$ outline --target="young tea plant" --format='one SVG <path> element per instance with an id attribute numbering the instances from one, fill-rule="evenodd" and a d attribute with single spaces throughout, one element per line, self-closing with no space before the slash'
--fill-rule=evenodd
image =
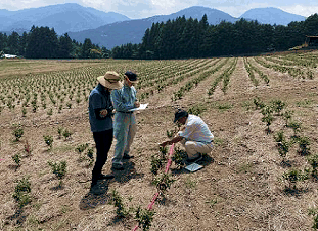
<path id="1" fill-rule="evenodd" d="M 13 134 L 15 137 L 15 141 L 19 141 L 19 140 L 22 136 L 23 134 L 24 136 L 24 129 L 20 127 L 18 127 L 13 130 Z"/>
<path id="2" fill-rule="evenodd" d="M 48 164 L 52 169 L 53 174 L 57 176 L 56 177 L 59 179 L 59 187 L 63 186 L 62 185 L 62 180 L 64 177 L 66 173 L 66 161 L 61 161 L 60 163 L 56 162 L 55 163 L 51 161 L 48 161 Z"/>
<path id="3" fill-rule="evenodd" d="M 62 127 L 58 127 L 58 131 L 57 129 L 58 134 L 58 138 L 59 140 L 62 136 L 64 128 Z"/>
<path id="4" fill-rule="evenodd" d="M 285 125 L 287 128 L 290 121 L 291 117 L 293 113 L 294 112 L 286 110 L 283 114 L 283 117 L 285 121 Z"/>
<path id="5" fill-rule="evenodd" d="M 71 130 L 65 129 L 62 134 L 63 135 L 65 140 L 68 138 L 72 138 L 71 137 L 73 133 L 74 132 L 69 131 Z"/>
<path id="6" fill-rule="evenodd" d="M 156 186 L 158 193 L 164 197 L 165 197 L 165 193 L 169 188 L 170 190 L 172 183 L 176 180 L 172 179 L 172 176 L 167 174 L 161 174 L 161 175 L 155 178 L 152 182 L 152 184 Z"/>
<path id="7" fill-rule="evenodd" d="M 289 142 L 285 140 L 284 133 L 283 131 L 279 131 L 275 136 L 274 134 L 274 138 L 276 142 L 276 146 L 280 155 L 283 159 L 283 162 L 285 162 L 285 158 L 290 146 Z"/>
<path id="8" fill-rule="evenodd" d="M 20 165 L 21 157 L 21 155 L 17 153 L 13 155 L 12 158 L 15 163 L 16 163 L 17 167 L 21 166 Z"/>
<path id="9" fill-rule="evenodd" d="M 135 218 L 138 222 L 138 226 L 144 231 L 146 231 L 150 229 L 151 223 L 153 219 L 154 212 L 150 210 L 146 209 L 141 209 L 140 206 L 139 206 L 136 211 Z"/>
<path id="10" fill-rule="evenodd" d="M 299 148 L 298 153 L 303 156 L 309 155 L 310 153 L 310 146 L 309 148 L 310 143 L 310 139 L 307 137 L 300 137 L 298 138 Z"/>
<path id="11" fill-rule="evenodd" d="M 18 181 L 13 194 L 13 198 L 15 199 L 19 206 L 21 208 L 28 204 L 32 201 L 30 196 L 29 194 L 31 191 L 31 185 L 28 177 L 24 177 L 19 181 Z"/>
<path id="12" fill-rule="evenodd" d="M 314 220 L 312 228 L 315 230 L 318 230 L 318 209 L 309 209 L 309 215 L 310 215 L 314 216 Z"/>
<path id="13" fill-rule="evenodd" d="M 93 148 L 88 148 L 87 152 L 87 156 L 89 159 L 89 165 L 87 166 L 91 166 L 93 164 L 94 160 L 94 155 L 93 157 L 94 152 Z"/>
<path id="14" fill-rule="evenodd" d="M 274 119 L 272 114 L 273 112 L 272 108 L 270 106 L 266 106 L 262 109 L 261 113 L 263 114 L 262 122 L 265 122 L 267 127 L 266 132 L 267 130 L 267 134 L 271 133 L 270 127 L 269 127 L 271 124 L 273 120 Z"/>
<path id="15" fill-rule="evenodd" d="M 112 200 L 115 204 L 115 205 L 117 208 L 116 212 L 118 217 L 120 218 L 124 218 L 128 216 L 129 214 L 129 212 L 125 207 L 123 203 L 122 198 L 119 193 L 118 191 L 114 190 L 112 190 Z"/>
<path id="16" fill-rule="evenodd" d="M 281 115 L 281 111 L 285 108 L 286 104 L 280 100 L 275 100 L 271 102 L 272 106 L 271 104 L 273 110 L 279 115 Z"/>
<path id="17" fill-rule="evenodd" d="M 185 164 L 184 161 L 187 157 L 187 153 L 183 150 L 182 150 L 177 147 L 176 146 L 174 152 L 175 154 L 171 157 L 172 161 L 174 161 L 176 165 L 180 168 Z"/>
<path id="18" fill-rule="evenodd" d="M 284 173 L 283 178 L 285 180 L 288 182 L 288 186 L 285 189 L 286 192 L 290 192 L 294 190 L 297 190 L 297 182 L 303 181 L 308 179 L 308 175 L 301 170 L 296 169 L 292 169 Z"/>
<path id="19" fill-rule="evenodd" d="M 157 171 L 162 167 L 164 162 L 162 158 L 158 158 L 156 155 L 152 155 L 151 158 L 151 166 L 150 170 L 153 175 L 157 175 Z"/>
<path id="20" fill-rule="evenodd" d="M 49 150 L 53 149 L 52 148 L 53 142 L 53 137 L 50 135 L 43 135 L 44 140 L 47 145 L 49 146 Z"/>
<path id="21" fill-rule="evenodd" d="M 316 179 L 318 180 L 318 154 L 317 154 L 315 155 L 314 155 L 308 158 L 308 162 L 310 163 L 312 167 L 312 171 L 311 176 Z"/>

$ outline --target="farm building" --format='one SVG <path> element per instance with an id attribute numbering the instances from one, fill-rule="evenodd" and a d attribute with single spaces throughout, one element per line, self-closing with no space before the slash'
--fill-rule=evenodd
<path id="1" fill-rule="evenodd" d="M 5 54 L 1 55 L 1 58 L 8 59 L 16 59 L 17 57 L 17 55 L 8 54 Z"/>
<path id="2" fill-rule="evenodd" d="M 306 37 L 306 42 L 308 45 L 309 46 L 318 46 L 318 36 L 306 36 L 307 38 Z"/>

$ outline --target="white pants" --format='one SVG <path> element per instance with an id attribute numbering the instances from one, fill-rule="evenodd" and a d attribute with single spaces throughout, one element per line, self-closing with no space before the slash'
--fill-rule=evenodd
<path id="1" fill-rule="evenodd" d="M 189 159 L 196 158 L 198 155 L 198 153 L 209 153 L 212 151 L 212 147 L 213 147 L 212 143 L 209 143 L 209 144 L 193 141 L 187 141 L 184 139 L 182 139 L 181 142 L 184 147 L 185 147 Z"/>

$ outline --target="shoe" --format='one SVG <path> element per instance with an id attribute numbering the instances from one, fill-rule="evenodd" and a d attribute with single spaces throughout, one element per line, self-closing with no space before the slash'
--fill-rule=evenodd
<path id="1" fill-rule="evenodd" d="M 98 176 L 98 180 L 111 179 L 112 179 L 116 176 L 112 175 L 105 175 L 101 174 Z"/>
<path id="2" fill-rule="evenodd" d="M 186 161 L 189 163 L 193 163 L 202 159 L 202 157 L 201 153 L 198 153 L 199 155 L 200 156 L 190 159 L 188 157 Z"/>
<path id="3" fill-rule="evenodd" d="M 112 165 L 111 169 L 120 170 L 124 170 L 124 166 L 121 164 L 116 163 L 112 164 Z"/>
<path id="4" fill-rule="evenodd" d="M 98 186 L 99 185 L 95 183 L 95 184 L 92 183 L 91 185 L 90 192 L 95 195 L 100 195 L 104 193 L 104 191 Z"/>
<path id="5" fill-rule="evenodd" d="M 134 156 L 127 154 L 129 153 L 124 153 L 123 159 L 130 159 L 134 157 Z"/>

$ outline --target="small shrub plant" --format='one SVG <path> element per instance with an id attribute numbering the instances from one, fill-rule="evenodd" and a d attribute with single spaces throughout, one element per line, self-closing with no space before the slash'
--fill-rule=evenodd
<path id="1" fill-rule="evenodd" d="M 62 180 L 64 177 L 66 173 L 66 161 L 56 162 L 48 161 L 48 164 L 51 168 L 54 175 L 58 178 L 59 182 L 59 186 L 63 185 L 62 184 Z"/>
<path id="2" fill-rule="evenodd" d="M 298 138 L 299 148 L 298 153 L 304 156 L 309 155 L 310 153 L 310 146 L 309 148 L 310 143 L 310 139 L 307 137 L 300 137 Z"/>
<path id="3" fill-rule="evenodd" d="M 122 197 L 120 195 L 118 191 L 114 190 L 112 190 L 112 200 L 115 204 L 115 205 L 117 208 L 116 212 L 118 217 L 120 218 L 124 218 L 128 216 L 129 214 L 129 213 L 128 209 L 126 209 L 123 203 Z"/>
<path id="4" fill-rule="evenodd" d="M 18 127 L 13 130 L 13 134 L 15 138 L 15 141 L 19 141 L 20 139 L 24 134 L 24 129 L 20 127 Z"/>
<path id="5" fill-rule="evenodd" d="M 52 149 L 53 141 L 53 137 L 50 135 L 43 135 L 44 140 L 45 142 L 49 147 L 49 149 Z"/>
<path id="6" fill-rule="evenodd" d="M 16 163 L 17 167 L 21 166 L 20 165 L 21 157 L 21 155 L 17 153 L 13 155 L 12 158 L 15 163 Z"/>
<path id="7" fill-rule="evenodd" d="M 32 201 L 30 195 L 29 195 L 31 192 L 31 185 L 28 177 L 23 177 L 22 179 L 18 181 L 14 191 L 13 195 L 12 195 L 18 204 L 19 207 L 21 208 L 28 204 Z"/>
<path id="8" fill-rule="evenodd" d="M 140 206 L 139 206 L 136 211 L 135 218 L 138 222 L 138 226 L 144 231 L 146 231 L 150 229 L 151 225 L 151 223 L 153 219 L 154 212 L 150 210 L 146 209 L 141 209 Z"/>

